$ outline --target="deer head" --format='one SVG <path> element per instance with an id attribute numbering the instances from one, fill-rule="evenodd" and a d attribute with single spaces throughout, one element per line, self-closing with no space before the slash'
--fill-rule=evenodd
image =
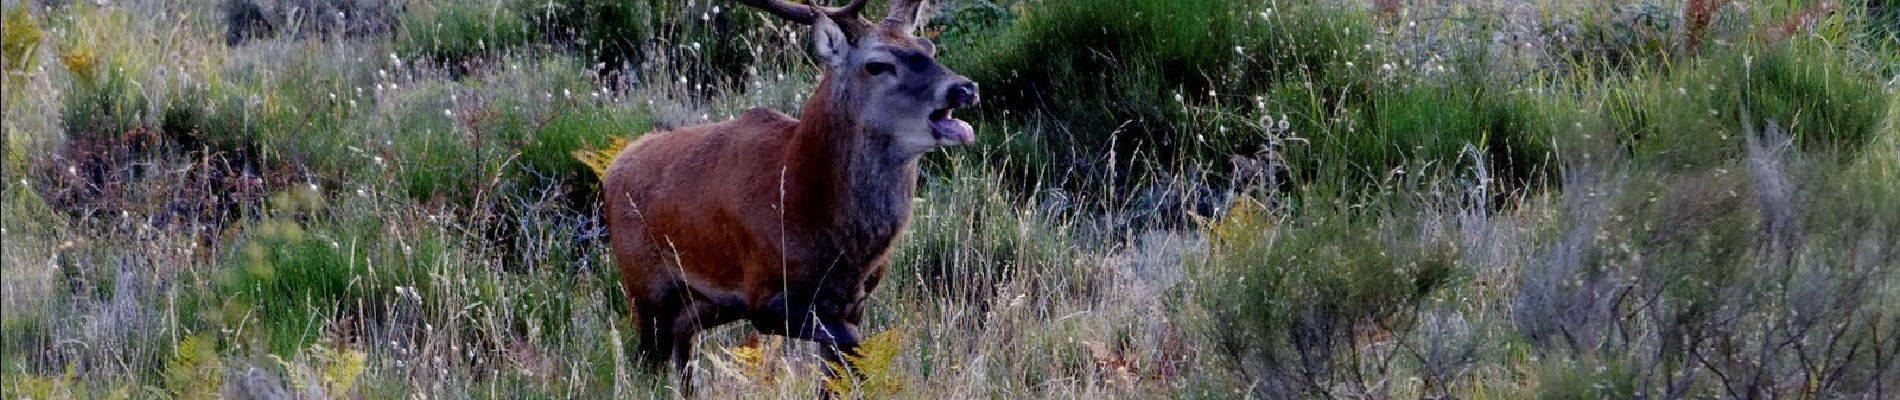
<path id="1" fill-rule="evenodd" d="M 826 83 L 815 96 L 824 96 L 829 114 L 848 116 L 866 135 L 883 136 L 872 138 L 889 144 L 891 149 L 904 155 L 914 155 L 941 146 L 955 146 L 975 142 L 972 126 L 952 116 L 953 109 L 975 104 L 978 100 L 977 85 L 971 80 L 945 68 L 935 60 L 935 45 L 928 39 L 916 37 L 913 33 L 927 20 L 925 0 L 897 0 L 892 3 L 885 19 L 875 26 L 858 15 L 867 0 L 857 0 L 840 7 L 790 4 L 782 0 L 740 0 L 786 20 L 812 26 L 815 56 L 823 67 Z"/>

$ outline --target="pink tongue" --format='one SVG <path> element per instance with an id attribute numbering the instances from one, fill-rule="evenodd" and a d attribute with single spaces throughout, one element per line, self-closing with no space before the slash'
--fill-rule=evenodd
<path id="1" fill-rule="evenodd" d="M 953 118 L 948 118 L 932 122 L 932 128 L 938 137 L 951 140 L 957 144 L 969 144 L 975 141 L 973 129 L 971 125 L 964 121 Z"/>

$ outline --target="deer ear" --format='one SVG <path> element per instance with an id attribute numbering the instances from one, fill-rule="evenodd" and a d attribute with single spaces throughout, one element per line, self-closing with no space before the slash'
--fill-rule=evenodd
<path id="1" fill-rule="evenodd" d="M 821 15 L 812 23 L 814 47 L 817 58 L 828 67 L 835 67 L 843 65 L 849 54 L 854 48 L 838 24 Z"/>
<path id="2" fill-rule="evenodd" d="M 892 10 L 895 12 L 902 12 L 909 15 L 891 15 L 886 18 L 898 19 L 898 24 L 893 28 L 902 30 L 902 33 L 909 34 L 915 34 L 929 22 L 933 9 L 929 0 L 919 0 L 914 2 L 908 10 Z"/>

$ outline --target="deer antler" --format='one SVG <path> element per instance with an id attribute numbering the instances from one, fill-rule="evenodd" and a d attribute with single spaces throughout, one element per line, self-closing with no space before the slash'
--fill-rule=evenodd
<path id="1" fill-rule="evenodd" d="M 740 3 L 756 7 L 781 18 L 797 23 L 809 25 L 815 22 L 820 13 L 832 20 L 847 20 L 858 19 L 858 14 L 868 0 L 855 0 L 843 7 L 827 7 L 815 5 L 805 5 L 790 3 L 783 0 L 736 0 Z"/>
<path id="2" fill-rule="evenodd" d="M 884 29 L 910 33 L 920 26 L 923 12 L 928 9 L 928 0 L 893 0 L 883 22 Z"/>

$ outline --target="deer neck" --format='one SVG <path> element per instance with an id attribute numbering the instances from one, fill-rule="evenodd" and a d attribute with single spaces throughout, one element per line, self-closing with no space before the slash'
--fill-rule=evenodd
<path id="1" fill-rule="evenodd" d="M 821 80 L 812 99 L 805 105 L 788 147 L 786 179 L 786 207 L 812 219 L 807 222 L 823 226 L 852 225 L 868 235 L 893 234 L 909 216 L 917 172 L 917 156 L 899 153 L 890 140 L 891 135 L 868 131 L 858 117 L 862 112 L 849 106 L 856 103 L 845 91 L 833 90 L 833 79 L 827 73 Z"/>

